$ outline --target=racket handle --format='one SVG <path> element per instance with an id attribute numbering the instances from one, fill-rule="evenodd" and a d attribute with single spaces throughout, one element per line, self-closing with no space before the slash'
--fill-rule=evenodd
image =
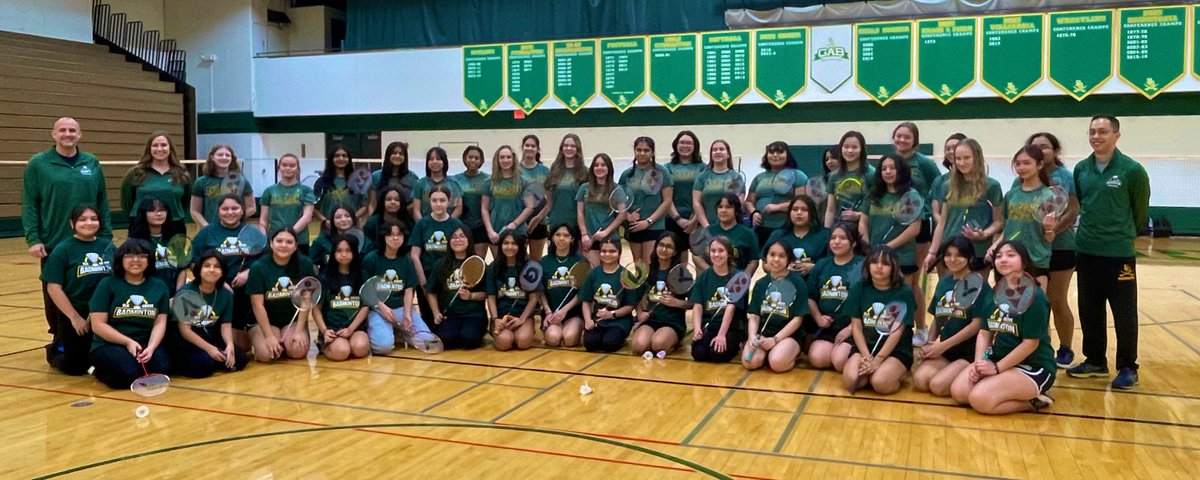
<path id="1" fill-rule="evenodd" d="M 879 347 L 881 342 L 890 334 L 883 334 L 881 335 L 880 335 L 872 349 L 871 348 L 870 356 L 874 357 Z"/>
<path id="2" fill-rule="evenodd" d="M 568 292 L 567 294 L 560 303 L 555 309 L 555 311 L 556 311 L 560 310 L 565 303 L 569 298 L 571 294 L 575 289 L 575 287 L 571 287 Z"/>

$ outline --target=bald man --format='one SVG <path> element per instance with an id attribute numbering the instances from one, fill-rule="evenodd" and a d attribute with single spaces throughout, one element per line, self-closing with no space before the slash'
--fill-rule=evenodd
<path id="1" fill-rule="evenodd" d="M 105 178 L 98 160 L 94 155 L 78 150 L 78 143 L 82 135 L 79 124 L 74 118 L 64 117 L 55 121 L 51 135 L 55 142 L 54 147 L 31 157 L 23 174 L 22 223 L 30 255 L 40 260 L 44 268 L 48 254 L 62 241 L 74 235 L 68 221 L 71 210 L 80 205 L 87 204 L 96 208 L 100 216 L 101 228 L 100 237 L 111 239 L 112 233 Z M 43 282 L 42 287 L 46 318 L 51 333 L 55 333 L 58 311 L 50 297 Z"/>

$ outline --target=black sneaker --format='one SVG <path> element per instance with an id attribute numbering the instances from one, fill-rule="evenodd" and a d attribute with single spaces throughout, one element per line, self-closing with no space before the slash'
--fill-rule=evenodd
<path id="1" fill-rule="evenodd" d="M 1102 377 L 1106 377 L 1110 375 L 1109 369 L 1105 366 L 1101 366 L 1093 365 L 1085 362 L 1067 370 L 1067 374 L 1072 377 L 1079 378 Z"/>
<path id="2" fill-rule="evenodd" d="M 1057 352 L 1056 359 L 1056 363 L 1059 368 L 1065 369 L 1070 367 L 1074 360 L 1075 355 L 1072 349 L 1068 347 L 1062 347 Z"/>
<path id="3" fill-rule="evenodd" d="M 1030 403 L 1034 410 L 1037 411 L 1051 407 L 1054 403 L 1054 399 L 1048 395 L 1039 393 L 1036 397 L 1030 400 Z"/>

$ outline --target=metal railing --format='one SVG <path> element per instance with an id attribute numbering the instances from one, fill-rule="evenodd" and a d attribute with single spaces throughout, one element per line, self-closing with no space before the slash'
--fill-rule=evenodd
<path id="1" fill-rule="evenodd" d="M 139 59 L 147 65 L 170 77 L 176 82 L 186 82 L 186 52 L 178 48 L 175 39 L 160 39 L 160 32 L 156 30 L 145 30 L 142 21 L 128 21 L 125 13 L 112 13 L 112 7 L 101 0 L 93 0 L 93 37 Z"/>

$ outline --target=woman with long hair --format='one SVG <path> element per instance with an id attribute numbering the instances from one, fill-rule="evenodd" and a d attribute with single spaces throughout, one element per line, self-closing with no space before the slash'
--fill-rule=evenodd
<path id="1" fill-rule="evenodd" d="M 936 265 L 943 239 L 961 235 L 972 241 L 976 252 L 985 252 L 992 243 L 992 238 L 1004 228 L 1002 205 L 1004 198 L 999 183 L 987 175 L 985 159 L 981 145 L 974 139 L 965 138 L 956 144 L 953 161 L 954 166 L 948 174 L 943 201 L 938 203 L 939 210 L 935 215 L 939 219 L 932 235 L 930 252 L 921 264 L 927 272 Z"/>
<path id="2" fill-rule="evenodd" d="M 383 158 L 384 162 L 380 169 L 373 172 L 371 189 L 369 194 L 368 205 L 375 207 L 378 202 L 377 196 L 385 188 L 394 186 L 399 188 L 402 194 L 403 208 L 409 211 L 409 218 L 417 216 L 412 207 L 413 192 L 419 175 L 409 170 L 408 142 L 396 141 L 388 144 L 384 151 Z"/>
<path id="3" fill-rule="evenodd" d="M 880 248 L 871 252 L 864 262 L 861 282 L 850 287 L 845 307 L 851 316 L 852 348 L 842 372 L 844 385 L 850 391 L 867 384 L 877 393 L 887 395 L 898 391 L 913 362 L 913 351 L 912 340 L 914 315 L 918 309 L 912 290 L 904 281 L 897 256 L 889 248 Z M 903 318 L 892 319 L 901 323 L 881 342 L 881 335 L 876 328 L 876 323 L 882 315 L 888 314 L 886 305 L 898 301 L 906 306 Z"/>
<path id="4" fill-rule="evenodd" d="M 830 173 L 827 183 L 828 192 L 824 220 L 825 227 L 829 227 L 838 222 L 845 222 L 852 228 L 857 228 L 862 207 L 865 203 L 876 174 L 876 168 L 867 161 L 867 145 L 863 134 L 857 131 L 847 131 L 841 138 L 837 147 L 838 159 L 838 168 Z"/>
<path id="5" fill-rule="evenodd" d="M 530 184 L 545 185 L 551 169 L 542 163 L 540 152 L 540 140 L 535 134 L 528 134 L 523 137 L 521 144 L 521 159 L 519 163 L 520 178 L 523 184 Z M 541 258 L 549 234 L 545 223 L 546 207 L 544 202 L 542 205 L 536 205 L 527 222 L 526 228 L 529 252 L 529 258 L 536 261 Z M 553 192 L 548 186 L 546 192 Z"/>
<path id="6" fill-rule="evenodd" d="M 308 352 L 310 341 L 307 325 L 314 307 L 319 305 L 294 306 L 291 288 L 303 278 L 316 275 L 312 262 L 298 251 L 296 243 L 297 234 L 288 227 L 272 232 L 269 252 L 252 264 L 244 291 L 249 295 L 255 322 L 249 329 L 249 336 L 254 349 L 254 358 L 259 362 L 268 363 L 285 356 L 294 359 L 303 358 Z"/>
<path id="7" fill-rule="evenodd" d="M 945 397 L 950 395 L 951 385 L 958 375 L 974 361 L 975 340 L 983 320 L 990 313 L 993 301 L 990 287 L 984 282 L 973 304 L 968 308 L 959 308 L 955 296 L 956 286 L 974 271 L 982 267 L 982 260 L 977 257 L 972 242 L 964 236 L 955 235 L 939 248 L 939 263 L 943 264 L 947 274 L 940 278 L 928 307 L 928 313 L 934 317 L 936 336 L 931 334 L 931 342 L 921 347 L 918 355 L 922 362 L 913 373 L 914 388 L 919 391 L 926 391 L 936 396 Z"/>
<path id="8" fill-rule="evenodd" d="M 576 195 L 576 221 L 581 237 L 580 243 L 585 255 L 593 267 L 600 264 L 599 252 L 600 242 L 616 234 L 625 217 L 625 212 L 612 213 L 609 201 L 610 196 L 616 188 L 623 188 L 614 184 L 613 162 L 607 154 L 599 153 L 593 157 L 587 178 L 587 183 L 581 185 Z"/>
<path id="9" fill-rule="evenodd" d="M 352 155 L 344 145 L 336 144 L 330 149 L 320 176 L 316 181 L 313 188 L 315 196 L 321 199 L 315 209 L 315 216 L 320 221 L 327 220 L 337 205 L 349 205 L 354 212 L 356 225 L 366 218 L 368 211 L 368 194 L 364 193 L 354 193 L 349 186 L 349 179 L 355 168 Z"/>
<path id="10" fill-rule="evenodd" d="M 153 266 L 150 260 L 151 246 L 141 239 L 129 239 L 117 249 L 113 262 L 112 275 L 99 281 L 89 303 L 91 327 L 95 333 L 90 354 L 95 377 L 112 389 L 125 389 L 146 372 L 165 373 L 170 371 L 169 357 L 165 349 L 160 349 L 166 333 L 169 299 L 166 284 L 153 276 Z"/>
<path id="11" fill-rule="evenodd" d="M 279 182 L 265 189 L 261 197 L 262 208 L 259 223 L 263 230 L 268 232 L 288 226 L 298 233 L 298 245 L 301 252 L 307 255 L 310 248 L 309 225 L 313 217 L 314 206 L 316 199 L 312 188 L 300 182 L 300 160 L 296 155 L 288 153 L 281 156 L 276 163 L 279 174 Z"/>
<path id="12" fill-rule="evenodd" d="M 235 344 L 233 336 L 233 294 L 225 281 L 224 263 L 219 253 L 211 249 L 200 254 L 199 259 L 192 267 L 193 280 L 184 285 L 180 290 L 194 292 L 200 296 L 206 307 L 208 326 L 194 326 L 176 317 L 178 335 L 171 350 L 172 373 L 193 378 L 206 378 L 219 369 L 230 371 L 241 371 L 248 363 L 249 359 L 245 351 Z"/>
<path id="13" fill-rule="evenodd" d="M 581 140 L 573 133 L 568 133 L 562 138 L 555 158 L 548 170 L 543 183 L 547 194 L 545 206 L 530 223 L 537 226 L 532 231 L 538 231 L 547 227 L 554 228 L 560 225 L 576 226 L 575 197 L 581 185 L 586 184 L 588 171 L 583 157 Z M 534 239 L 535 235 L 531 231 L 530 258 L 535 260 L 540 259 L 544 240 Z M 547 230 L 547 238 L 554 233 Z"/>
<path id="14" fill-rule="evenodd" d="M 744 201 L 746 194 L 744 185 L 738 185 L 745 181 L 733 167 L 731 147 L 727 141 L 719 139 L 713 141 L 710 147 L 709 161 L 707 165 L 697 178 L 692 187 L 692 203 L 699 227 L 703 228 L 718 222 L 716 209 L 717 201 L 727 193 L 734 193 L 740 201 Z"/>
<path id="15" fill-rule="evenodd" d="M 471 232 L 465 225 L 461 225 L 450 233 L 449 243 L 450 251 L 435 267 L 425 287 L 427 299 L 433 314 L 433 331 L 441 339 L 446 350 L 459 349 L 474 349 L 482 346 L 484 336 L 487 332 L 486 294 L 484 285 L 466 285 L 462 268 L 464 262 L 471 254 Z"/>
<path id="16" fill-rule="evenodd" d="M 168 287 L 170 295 L 174 295 L 175 291 L 183 285 L 186 275 L 179 275 L 186 269 L 182 263 L 189 259 L 177 259 L 178 266 L 172 267 L 168 257 L 168 245 L 173 238 L 186 233 L 184 225 L 176 222 L 171 222 L 172 213 L 168 204 L 154 196 L 148 196 L 138 203 L 128 231 L 130 238 L 136 238 L 144 240 L 151 244 L 154 250 L 154 275 L 165 283 Z"/>
<path id="17" fill-rule="evenodd" d="M 580 343 L 583 326 L 579 297 L 572 271 L 573 265 L 587 259 L 578 252 L 578 237 L 569 224 L 561 224 L 552 228 L 550 251 L 540 260 L 543 272 L 542 293 L 539 298 L 544 318 L 542 326 L 544 340 L 547 346 L 575 347 Z"/>
<path id="18" fill-rule="evenodd" d="M 746 195 L 747 203 L 751 210 L 750 215 L 755 233 L 759 240 L 758 249 L 762 249 L 773 230 L 783 227 L 787 222 L 788 216 L 787 212 L 788 206 L 793 199 L 806 194 L 808 178 L 806 174 L 797 168 L 797 164 L 786 142 L 776 141 L 767 145 L 761 164 L 763 172 L 755 176 Z"/>
<path id="19" fill-rule="evenodd" d="M 1002 235 L 997 236 L 992 247 L 987 250 L 987 258 L 991 259 L 999 245 L 1005 241 L 1018 241 L 1027 249 L 1032 263 L 1025 267 L 1030 270 L 1043 290 L 1047 289 L 1051 251 L 1058 224 L 1056 217 L 1052 214 L 1041 217 L 1040 205 L 1054 195 L 1049 188 L 1050 180 L 1047 171 L 1043 166 L 1045 162 L 1044 153 L 1040 148 L 1030 145 L 1025 145 L 1013 156 L 1012 165 L 1017 175 L 1019 184 L 1010 189 L 1005 195 L 1002 214 L 1004 219 Z"/>
<path id="20" fill-rule="evenodd" d="M 188 189 L 192 181 L 191 177 L 178 158 L 173 144 L 166 132 L 156 131 L 147 139 L 143 154 L 135 166 L 130 169 L 122 182 L 121 191 L 121 208 L 132 218 L 135 209 L 147 196 L 154 196 L 166 203 L 172 214 L 168 221 L 175 224 L 177 229 L 181 229 L 189 213 L 184 207 Z"/>
<path id="21" fill-rule="evenodd" d="M 655 161 L 655 144 L 652 138 L 642 136 L 634 140 L 634 165 L 621 174 L 618 184 L 624 187 L 630 195 L 630 204 L 625 218 L 627 222 L 625 236 L 630 245 L 631 254 L 635 262 L 646 262 L 653 256 L 653 242 L 665 228 L 665 218 L 671 206 L 668 200 L 673 198 L 673 180 L 667 170 Z"/>
<path id="22" fill-rule="evenodd" d="M 848 309 L 843 308 L 852 285 L 859 283 L 865 256 L 863 242 L 855 229 L 845 222 L 837 221 L 829 230 L 829 247 L 830 255 L 816 262 L 808 276 L 809 308 L 810 316 L 802 327 L 813 334 L 808 353 L 809 363 L 816 369 L 834 369 L 841 372 L 853 346 L 845 341 L 851 337 L 851 316 Z"/>
<path id="23" fill-rule="evenodd" d="M 1069 196 L 1069 202 L 1063 214 L 1058 218 L 1054 229 L 1055 237 L 1051 247 L 1051 253 L 1049 265 L 1049 280 L 1046 292 L 1050 305 L 1059 342 L 1056 358 L 1057 365 L 1061 368 L 1066 368 L 1075 362 L 1072 347 L 1075 318 L 1068 301 L 1070 283 L 1074 273 L 1076 264 L 1075 223 L 1080 210 L 1078 197 L 1076 193 L 1072 170 L 1066 167 L 1060 159 L 1061 145 L 1058 139 L 1052 133 L 1040 132 L 1030 136 L 1026 143 L 1041 149 L 1045 158 L 1041 167 L 1048 172 L 1051 186 L 1057 186 L 1065 190 Z"/>
<path id="24" fill-rule="evenodd" d="M 700 153 L 700 143 L 698 137 L 690 130 L 679 131 L 672 143 L 672 151 L 669 163 L 665 166 L 673 180 L 673 196 L 665 228 L 679 238 L 687 238 L 690 233 L 700 226 L 694 203 L 694 191 L 696 183 L 707 168 Z M 687 249 L 681 249 L 681 254 L 686 262 Z"/>
<path id="25" fill-rule="evenodd" d="M 462 193 L 459 183 L 451 180 L 447 173 L 449 167 L 447 151 L 440 147 L 432 147 L 427 151 L 425 164 L 426 176 L 418 180 L 413 193 L 413 209 L 419 213 L 418 219 L 429 216 L 431 211 L 430 202 L 428 198 L 431 192 L 437 187 L 444 187 L 449 191 L 452 202 L 447 209 L 453 218 L 460 218 L 463 210 Z"/>
<path id="26" fill-rule="evenodd" d="M 915 240 L 921 229 L 921 222 L 915 221 L 907 226 L 898 224 L 893 215 L 902 196 L 913 189 L 911 182 L 911 173 L 907 162 L 893 155 L 889 154 L 883 156 L 863 213 L 860 217 L 859 230 L 864 233 L 873 249 L 886 248 L 894 253 L 898 261 L 897 271 L 908 284 L 915 297 L 914 302 L 924 304 L 924 294 L 919 284 Z M 921 329 L 925 328 L 925 315 L 923 310 L 911 311 L 916 319 L 916 326 Z"/>
<path id="27" fill-rule="evenodd" d="M 190 193 L 191 195 L 189 213 L 199 229 L 219 221 L 219 204 L 225 196 L 232 194 L 238 196 L 243 207 L 244 218 L 251 218 L 256 212 L 256 201 L 252 187 L 242 170 L 232 146 L 225 144 L 219 144 L 211 147 L 204 165 L 202 175 L 192 183 Z"/>
<path id="28" fill-rule="evenodd" d="M 671 270 L 677 266 L 683 264 L 682 253 L 686 249 L 680 237 L 668 230 L 660 236 L 655 245 L 656 258 L 649 264 L 649 273 L 642 297 L 638 305 L 636 316 L 637 321 L 630 339 L 630 346 L 632 353 L 639 355 L 649 351 L 664 355 L 673 351 L 678 347 L 686 332 L 687 326 L 685 316 L 689 305 L 686 297 L 688 292 L 674 292 L 668 283 L 668 276 Z"/>
<path id="29" fill-rule="evenodd" d="M 105 254 L 114 247 L 109 239 L 99 237 L 102 227 L 101 218 L 96 208 L 89 205 L 81 205 L 72 209 L 68 217 L 73 236 L 62 241 L 51 251 L 42 269 L 40 280 L 46 283 L 49 295 L 57 310 L 54 339 L 47 347 L 47 362 L 56 369 L 68 375 L 77 376 L 86 374 L 91 363 L 89 356 L 93 341 L 92 325 L 88 322 L 89 302 L 98 284 L 110 275 L 112 268 L 112 259 Z"/>

